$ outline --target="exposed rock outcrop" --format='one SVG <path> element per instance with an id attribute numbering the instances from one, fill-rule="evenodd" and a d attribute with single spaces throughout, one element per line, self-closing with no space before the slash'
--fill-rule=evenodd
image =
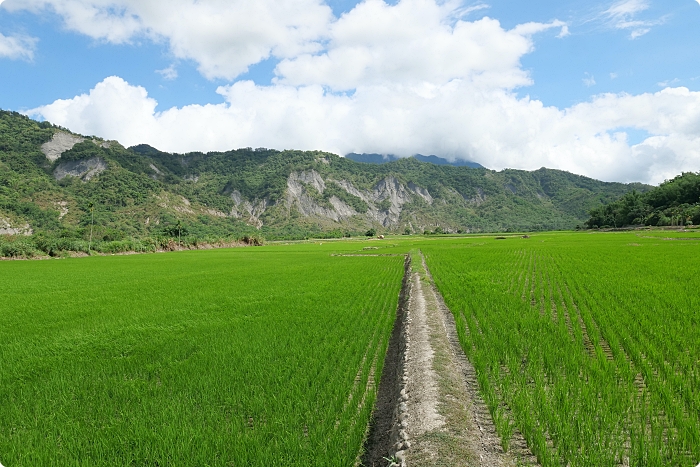
<path id="1" fill-rule="evenodd" d="M 369 197 L 364 193 L 357 189 L 351 182 L 344 180 L 333 180 L 333 184 L 334 183 L 343 189 L 350 194 L 359 198 L 366 202 L 370 202 Z"/>
<path id="2" fill-rule="evenodd" d="M 59 220 L 66 216 L 67 215 L 69 211 L 68 206 L 68 202 L 66 201 L 54 201 L 53 204 L 55 208 L 59 211 Z"/>
<path id="3" fill-rule="evenodd" d="M 54 162 L 60 157 L 62 153 L 71 149 L 77 144 L 84 141 L 86 139 L 65 132 L 59 131 L 53 135 L 51 141 L 45 143 L 41 146 L 41 150 L 45 155 L 49 161 Z"/>
<path id="4" fill-rule="evenodd" d="M 31 228 L 29 224 L 19 225 L 15 225 L 8 219 L 0 217 L 0 235 L 20 235 L 29 236 L 33 234 L 33 230 Z"/>
<path id="5" fill-rule="evenodd" d="M 329 201 L 341 218 L 349 218 L 358 214 L 354 209 L 335 196 L 332 196 Z"/>
<path id="6" fill-rule="evenodd" d="M 428 190 L 413 183 L 405 185 L 393 176 L 386 177 L 375 184 L 371 190 L 363 191 L 354 186 L 351 182 L 344 180 L 324 180 L 318 172 L 313 170 L 304 172 L 293 172 L 289 177 L 287 183 L 287 197 L 286 201 L 288 208 L 295 207 L 304 217 L 319 217 L 328 219 L 338 222 L 357 215 L 357 211 L 338 198 L 334 196 L 328 200 L 331 206 L 322 206 L 309 190 L 316 190 L 320 195 L 324 193 L 328 184 L 333 183 L 351 195 L 358 198 L 367 203 L 368 207 L 366 218 L 370 223 L 378 223 L 386 227 L 390 227 L 398 225 L 403 206 L 413 200 L 413 196 L 418 196 L 428 204 L 432 204 L 434 200 Z"/>
<path id="7" fill-rule="evenodd" d="M 476 206 L 480 206 L 482 204 L 486 201 L 486 197 L 484 192 L 482 188 L 478 188 L 476 189 L 477 193 L 475 195 L 469 198 L 465 198 L 465 201 Z"/>
<path id="8" fill-rule="evenodd" d="M 245 222 L 259 229 L 264 225 L 260 218 L 262 215 L 271 204 L 267 199 L 255 199 L 251 201 L 245 200 L 239 191 L 235 190 L 231 193 L 231 198 L 235 203 L 230 214 L 233 217 L 240 219 L 245 219 Z"/>
<path id="9" fill-rule="evenodd" d="M 54 162 L 59 159 L 64 152 L 70 150 L 77 144 L 85 141 L 85 138 L 62 131 L 58 131 L 53 135 L 52 139 L 41 146 L 41 150 L 50 162 Z M 109 149 L 112 145 L 113 141 L 105 141 L 90 139 L 87 141 L 92 141 L 94 144 L 106 149 Z"/>
<path id="10" fill-rule="evenodd" d="M 409 182 L 408 187 L 412 192 L 419 196 L 424 200 L 425 200 L 427 204 L 432 205 L 434 200 L 427 189 L 414 184 L 413 182 Z"/>
<path id="11" fill-rule="evenodd" d="M 368 214 L 376 221 L 387 227 L 398 224 L 403 205 L 411 201 L 411 192 L 393 176 L 388 176 L 376 184 L 373 188 L 370 194 L 371 200 L 376 203 L 388 200 L 390 203 L 388 210 L 380 210 L 375 206 L 371 206 Z"/>
<path id="12" fill-rule="evenodd" d="M 288 187 L 290 183 L 294 184 L 298 184 L 300 182 L 313 187 L 321 194 L 325 191 L 326 185 L 320 174 L 314 170 L 302 172 L 292 172 L 289 177 L 288 182 Z"/>
<path id="13" fill-rule="evenodd" d="M 324 206 L 320 205 L 316 198 L 311 195 L 309 190 L 313 189 L 322 195 L 326 188 L 326 184 L 318 172 L 312 170 L 305 172 L 292 172 L 288 178 L 287 183 L 287 192 L 286 203 L 288 208 L 295 207 L 304 217 L 319 217 L 328 219 L 338 222 L 356 215 L 356 211 L 334 195 L 328 199 L 329 206 Z"/>
<path id="14" fill-rule="evenodd" d="M 56 180 L 61 180 L 66 177 L 69 176 L 81 178 L 83 181 L 87 181 L 105 171 L 108 167 L 106 161 L 98 157 L 93 157 L 93 158 L 75 161 L 69 161 L 61 162 L 55 169 L 53 173 Z"/>

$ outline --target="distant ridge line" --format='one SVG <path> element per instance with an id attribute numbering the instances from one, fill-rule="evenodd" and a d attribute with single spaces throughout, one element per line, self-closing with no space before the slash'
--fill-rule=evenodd
<path id="1" fill-rule="evenodd" d="M 431 163 L 437 165 L 447 165 L 459 167 L 486 168 L 480 164 L 472 161 L 458 160 L 452 161 L 433 155 L 426 156 L 421 154 L 417 154 L 410 156 L 421 162 Z M 356 153 L 348 153 L 345 157 L 356 162 L 374 164 L 382 164 L 392 162 L 401 159 L 401 158 L 391 154 L 385 155 L 374 153 L 364 153 L 360 154 Z"/>

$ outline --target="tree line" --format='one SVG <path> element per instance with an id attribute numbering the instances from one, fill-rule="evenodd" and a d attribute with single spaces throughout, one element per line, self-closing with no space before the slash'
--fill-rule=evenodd
<path id="1" fill-rule="evenodd" d="M 659 186 L 645 193 L 634 191 L 627 193 L 615 202 L 589 210 L 590 217 L 586 223 L 588 228 L 611 227 L 616 228 L 635 225 L 660 226 L 675 226 L 700 225 L 700 173 L 687 172 L 663 183 Z"/>

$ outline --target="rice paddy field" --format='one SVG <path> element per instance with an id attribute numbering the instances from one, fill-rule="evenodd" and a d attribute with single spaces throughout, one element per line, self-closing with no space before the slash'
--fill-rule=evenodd
<path id="1" fill-rule="evenodd" d="M 361 452 L 396 312 L 406 252 L 421 249 L 438 288 L 455 318 L 462 348 L 477 371 L 479 385 L 506 450 L 513 433 L 519 431 L 542 466 L 696 466 L 700 458 L 700 241 L 698 233 L 645 232 L 641 233 L 542 233 L 528 236 L 412 237 L 282 245 L 252 248 L 0 263 L 0 463 L 5 466 L 354 466 Z"/>
<path id="2" fill-rule="evenodd" d="M 331 257 L 327 252 L 291 246 L 55 260 L 0 262 L 0 463 L 6 467 L 71 466 L 351 466 L 359 454 L 375 398 L 377 382 L 395 317 L 403 270 L 404 257 Z"/>
<path id="3" fill-rule="evenodd" d="M 455 317 L 462 347 L 478 373 L 480 387 L 506 448 L 514 429 L 522 433 L 542 466 L 696 466 L 700 458 L 700 243 L 697 233 L 645 232 L 637 234 L 629 233 L 534 235 L 530 238 L 478 239 L 422 247 L 438 287 Z"/>

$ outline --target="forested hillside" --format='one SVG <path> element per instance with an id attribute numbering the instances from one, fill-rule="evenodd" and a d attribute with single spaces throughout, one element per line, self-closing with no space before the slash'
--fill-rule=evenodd
<path id="1" fill-rule="evenodd" d="M 382 164 L 366 164 L 319 151 L 285 151 L 246 148 L 224 152 L 169 154 L 143 144 L 128 149 L 116 142 L 78 135 L 46 122 L 37 122 L 17 113 L 0 111 L 0 233 L 6 245 L 11 235 L 42 249 L 85 249 L 84 242 L 125 242 L 150 239 L 151 243 L 179 237 L 191 242 L 205 239 L 256 236 L 272 239 L 361 235 L 368 231 L 406 233 L 504 231 L 571 229 L 584 223 L 590 210 L 632 191 L 643 192 L 651 187 L 639 184 L 606 183 L 561 171 L 544 169 L 531 172 L 509 169 L 498 172 L 486 169 L 433 164 L 409 158 Z"/>
<path id="2" fill-rule="evenodd" d="M 589 228 L 604 227 L 621 227 L 633 225 L 672 226 L 700 225 L 700 173 L 687 172 L 678 176 L 645 193 L 634 191 L 628 193 L 614 202 L 591 210 L 589 219 L 586 223 Z"/>

